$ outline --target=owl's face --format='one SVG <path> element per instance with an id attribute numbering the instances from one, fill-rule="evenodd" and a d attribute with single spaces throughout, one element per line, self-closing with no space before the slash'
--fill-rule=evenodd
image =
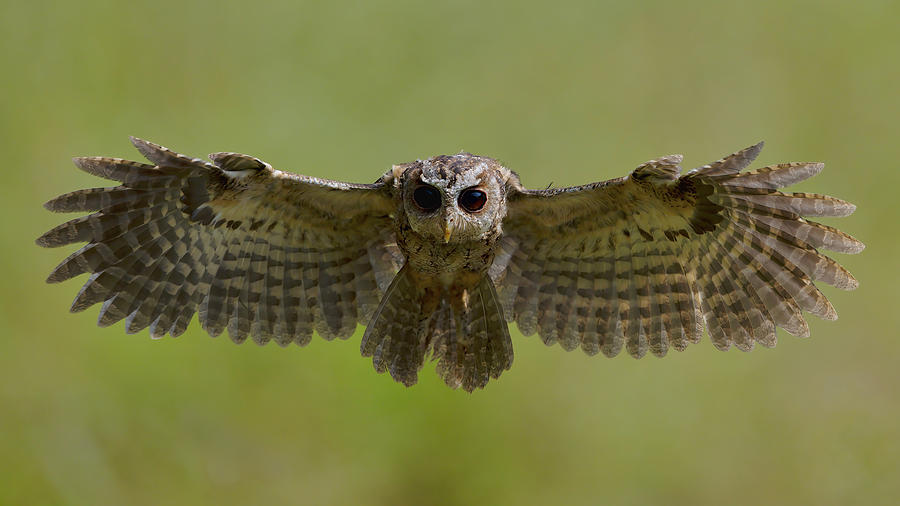
<path id="1" fill-rule="evenodd" d="M 403 206 L 412 229 L 419 234 L 444 243 L 476 241 L 483 239 L 497 230 L 506 212 L 505 182 L 510 172 L 495 160 L 465 153 L 454 155 L 444 155 L 403 165 L 402 188 Z"/>

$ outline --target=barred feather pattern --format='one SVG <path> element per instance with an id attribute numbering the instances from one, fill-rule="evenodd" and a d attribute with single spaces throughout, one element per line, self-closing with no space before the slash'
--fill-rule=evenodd
<path id="1" fill-rule="evenodd" d="M 385 289 L 403 261 L 391 228 L 392 199 L 384 184 L 356 185 L 283 173 L 248 155 L 221 152 L 210 156 L 214 163 L 180 155 L 149 142 L 133 139 L 135 145 L 152 163 L 148 164 L 113 158 L 76 158 L 76 165 L 90 174 L 120 182 L 119 186 L 76 191 L 48 201 L 45 208 L 58 212 L 92 212 L 54 228 L 36 240 L 40 246 L 53 247 L 82 242 L 88 243 L 65 259 L 50 275 L 47 282 L 60 282 L 85 273 L 90 275 L 73 302 L 72 311 L 81 311 L 102 302 L 98 323 L 104 327 L 124 319 L 127 332 L 133 333 L 149 327 L 151 336 L 182 335 L 196 312 L 205 331 L 215 337 L 227 329 L 233 341 L 240 343 L 250 337 L 258 343 L 308 344 L 314 331 L 326 339 L 350 337 L 359 322 L 365 324 L 371 318 Z"/>
<path id="2" fill-rule="evenodd" d="M 848 291 L 859 285 L 847 270 L 819 251 L 823 249 L 844 253 L 860 253 L 865 245 L 849 235 L 804 217 L 848 216 L 856 206 L 826 195 L 781 192 L 777 189 L 806 179 L 822 171 L 822 163 L 786 163 L 741 173 L 761 151 L 761 143 L 680 176 L 680 154 L 649 161 L 624 178 L 572 188 L 527 191 L 514 177 L 509 184 L 509 212 L 504 224 L 504 236 L 490 273 L 498 287 L 499 299 L 508 321 L 515 321 L 523 335 L 538 334 L 547 345 L 558 343 L 568 351 L 580 347 L 588 354 L 617 355 L 624 347 L 631 356 L 665 355 L 670 347 L 680 351 L 700 340 L 705 327 L 716 348 L 750 350 L 758 343 L 771 348 L 776 342 L 776 326 L 797 337 L 810 335 L 803 311 L 825 319 L 836 319 L 836 311 L 814 283 L 820 281 Z"/>

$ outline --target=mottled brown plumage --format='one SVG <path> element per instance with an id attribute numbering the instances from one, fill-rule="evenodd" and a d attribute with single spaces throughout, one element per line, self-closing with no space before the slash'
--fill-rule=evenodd
<path id="1" fill-rule="evenodd" d="M 153 337 L 182 334 L 196 312 L 205 331 L 215 336 L 227 329 L 233 340 L 306 345 L 314 331 L 326 339 L 350 337 L 359 323 L 367 326 L 360 348 L 379 372 L 389 371 L 395 380 L 412 386 L 428 355 L 438 361 L 437 371 L 450 387 L 479 388 L 511 366 L 513 353 L 506 322 L 516 322 L 523 335 L 537 333 L 545 343 L 614 357 L 624 347 L 632 356 L 659 355 L 700 340 L 705 326 L 716 348 L 750 350 L 757 343 L 774 347 L 777 326 L 796 336 L 810 335 L 803 311 L 828 319 L 836 318 L 835 310 L 813 282 L 821 281 L 846 290 L 858 286 L 853 276 L 819 249 L 858 254 L 864 244 L 836 229 L 808 220 L 804 216 L 847 216 L 856 208 L 851 204 L 823 195 L 777 191 L 820 172 L 821 163 L 788 163 L 741 173 L 758 154 L 760 144 L 681 175 L 679 154 L 644 163 L 626 177 L 572 188 L 529 190 L 522 186 L 517 175 L 492 159 L 463 153 L 396 165 L 373 184 L 351 184 L 284 173 L 249 155 L 214 153 L 209 162 L 180 155 L 149 142 L 133 139 L 135 146 L 152 164 L 109 158 L 76 158 L 76 166 L 92 174 L 119 182 L 120 186 L 77 191 L 50 200 L 45 207 L 56 212 L 92 212 L 48 231 L 36 242 L 48 247 L 87 242 L 50 273 L 49 283 L 90 274 L 71 307 L 74 312 L 102 302 L 98 324 L 105 326 L 124 319 L 127 333 L 149 328 Z"/>

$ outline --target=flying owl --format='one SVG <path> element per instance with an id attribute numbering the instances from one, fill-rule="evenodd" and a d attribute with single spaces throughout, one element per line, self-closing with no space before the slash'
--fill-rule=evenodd
<path id="1" fill-rule="evenodd" d="M 395 165 L 371 185 L 340 182 L 285 173 L 250 155 L 217 152 L 207 161 L 182 155 L 135 137 L 132 142 L 151 164 L 104 157 L 74 158 L 75 165 L 90 174 L 120 182 L 120 186 L 79 190 L 50 200 L 44 207 L 55 212 L 92 212 L 54 228 L 36 240 L 41 247 L 87 242 L 49 274 L 50 284 L 89 273 L 70 310 L 78 312 L 100 302 L 99 325 L 104 327 L 124 319 L 128 334 L 148 328 L 153 338 L 182 335 L 196 312 L 203 328 L 214 337 L 227 329 L 233 341 L 307 345 L 315 332 L 327 340 L 351 337 L 359 324 L 366 325 L 360 352 L 402 385 L 414 385 L 427 357 L 437 360 L 436 370 L 448 386 L 472 392 L 511 367 L 514 352 L 507 324 L 515 321 L 523 335 L 538 334 L 544 343 L 613 357 L 624 347 L 631 356 L 665 355 L 670 347 L 680 351 L 700 340 L 704 327 L 717 349 L 775 346 L 777 326 L 796 336 L 810 335 L 802 311 L 833 321 L 838 314 L 813 281 L 851 290 L 859 286 L 853 275 L 818 249 L 858 254 L 865 245 L 840 230 L 803 218 L 850 215 L 856 206 L 825 195 L 777 191 L 821 172 L 822 163 L 786 163 L 741 173 L 761 151 L 761 143 L 681 175 L 680 154 L 643 163 L 626 177 L 569 188 L 526 190 L 517 174 L 491 158 L 462 153 Z"/>

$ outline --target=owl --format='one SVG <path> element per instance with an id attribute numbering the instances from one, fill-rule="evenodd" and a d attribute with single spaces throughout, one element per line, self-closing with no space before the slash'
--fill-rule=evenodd
<path id="1" fill-rule="evenodd" d="M 151 163 L 104 157 L 74 158 L 76 166 L 93 175 L 119 182 L 119 186 L 79 190 L 50 200 L 44 207 L 55 212 L 90 212 L 44 233 L 36 242 L 45 248 L 87 242 L 58 265 L 47 280 L 54 283 L 89 274 L 70 310 L 78 312 L 100 302 L 99 325 L 104 327 L 124 319 L 126 333 L 148 329 L 153 338 L 182 335 L 196 312 L 203 330 L 216 337 L 227 329 L 232 341 L 306 345 L 315 333 L 327 340 L 349 338 L 362 323 L 361 353 L 403 385 L 413 385 L 429 356 L 446 385 L 472 392 L 511 367 L 514 352 L 507 324 L 515 322 L 523 335 L 538 334 L 545 344 L 615 357 L 624 347 L 631 356 L 662 355 L 700 341 L 704 327 L 718 350 L 776 345 L 776 326 L 797 337 L 810 335 L 803 311 L 832 321 L 838 315 L 814 282 L 819 281 L 850 291 L 859 285 L 852 274 L 819 250 L 858 254 L 865 245 L 841 231 L 804 217 L 848 216 L 856 206 L 825 195 L 778 191 L 821 172 L 822 163 L 785 163 L 742 172 L 759 154 L 761 143 L 682 174 L 680 154 L 646 162 L 621 178 L 569 188 L 526 190 L 516 173 L 490 158 L 462 153 L 395 165 L 372 184 L 341 183 L 283 172 L 250 155 L 215 152 L 207 161 L 182 155 L 135 137 L 131 142 Z"/>

